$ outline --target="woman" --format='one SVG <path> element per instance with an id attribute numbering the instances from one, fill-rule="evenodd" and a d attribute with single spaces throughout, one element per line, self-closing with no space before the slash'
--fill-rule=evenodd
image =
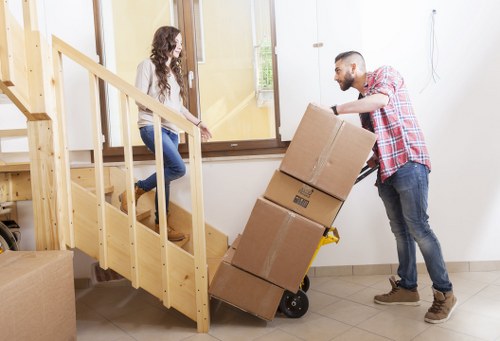
<path id="1" fill-rule="evenodd" d="M 182 37 L 179 29 L 169 26 L 163 26 L 155 31 L 150 58 L 143 61 L 138 65 L 135 85 L 142 91 L 178 113 L 200 128 L 202 138 L 207 139 L 212 136 L 206 125 L 199 119 L 190 113 L 183 104 L 183 99 L 185 91 L 181 66 Z M 185 175 L 186 167 L 178 151 L 179 131 L 174 124 L 162 118 L 162 136 L 166 202 L 168 212 L 170 182 Z M 152 111 L 137 102 L 139 108 L 138 123 L 142 140 L 149 149 L 154 152 L 154 131 Z M 135 185 L 135 196 L 136 204 L 139 197 L 157 186 L 156 172 L 144 180 L 139 180 Z M 186 235 L 168 227 L 168 239 L 172 241 L 179 241 L 184 239 Z M 128 213 L 126 191 L 120 195 L 120 209 L 124 212 Z M 156 194 L 155 200 L 156 206 L 155 221 L 158 225 L 158 199 Z"/>

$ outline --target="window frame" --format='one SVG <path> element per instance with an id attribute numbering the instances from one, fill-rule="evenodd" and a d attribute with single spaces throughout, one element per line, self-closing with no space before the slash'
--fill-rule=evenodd
<path id="1" fill-rule="evenodd" d="M 279 131 L 280 123 L 278 73 L 277 59 L 275 54 L 276 38 L 274 0 L 270 0 L 270 19 L 274 94 L 275 138 L 258 140 L 238 140 L 202 143 L 202 157 L 209 157 L 246 156 L 277 154 L 284 154 L 291 141 L 282 141 Z M 188 89 L 186 106 L 194 116 L 199 116 L 198 89 L 198 77 L 196 56 L 196 48 L 194 40 L 194 5 L 192 0 L 177 0 L 179 20 L 178 24 L 187 50 L 195 52 L 187 54 L 183 62 L 190 65 L 194 72 L 194 85 L 192 89 Z M 101 115 L 102 129 L 104 140 L 102 153 L 104 162 L 124 162 L 124 148 L 120 146 L 110 146 L 110 131 L 107 100 L 108 94 L 104 82 L 99 80 L 99 96 Z M 101 0 L 93 0 L 96 38 L 96 50 L 101 64 L 106 66 L 102 19 Z M 146 146 L 133 146 L 133 155 L 134 161 L 153 160 L 155 155 L 149 151 Z M 179 152 L 183 158 L 188 158 L 188 148 L 187 143 L 180 143 Z M 187 85 L 187 72 L 184 76 Z"/>

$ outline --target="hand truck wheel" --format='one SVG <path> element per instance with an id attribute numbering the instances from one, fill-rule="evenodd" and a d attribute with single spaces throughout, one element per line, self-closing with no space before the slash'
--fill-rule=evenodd
<path id="1" fill-rule="evenodd" d="M 279 307 L 280 311 L 288 317 L 293 318 L 299 318 L 303 316 L 307 312 L 309 304 L 307 296 L 304 291 L 299 289 L 299 291 L 295 294 L 287 290 L 285 290 L 280 302 Z"/>
<path id="2" fill-rule="evenodd" d="M 10 230 L 4 223 L 0 221 L 0 242 L 2 250 L 4 251 L 9 249 L 15 251 L 19 250 L 17 242 L 15 237 Z"/>

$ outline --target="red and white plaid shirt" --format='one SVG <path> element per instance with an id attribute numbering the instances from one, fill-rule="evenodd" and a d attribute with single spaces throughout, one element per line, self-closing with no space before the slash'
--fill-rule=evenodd
<path id="1" fill-rule="evenodd" d="M 389 96 L 389 100 L 387 105 L 375 111 L 360 115 L 363 128 L 373 131 L 377 136 L 377 141 L 374 150 L 379 159 L 380 174 L 382 183 L 409 161 L 420 163 L 431 169 L 430 158 L 425 144 L 424 137 L 412 108 L 411 101 L 402 76 L 393 68 L 389 66 L 383 66 L 372 72 L 367 72 L 364 97 L 379 93 Z"/>

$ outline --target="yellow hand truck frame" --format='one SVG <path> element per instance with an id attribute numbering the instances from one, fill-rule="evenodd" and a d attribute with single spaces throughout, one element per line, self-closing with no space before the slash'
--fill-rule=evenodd
<path id="1" fill-rule="evenodd" d="M 310 281 L 307 274 L 315 259 L 321 247 L 328 244 L 340 242 L 340 237 L 337 228 L 332 226 L 324 228 L 326 229 L 313 255 L 301 284 L 296 293 L 286 290 L 284 292 L 278 307 L 278 311 L 280 311 L 290 318 L 298 318 L 303 316 L 308 311 L 309 303 L 306 293 L 310 286 Z M 356 184 L 373 172 L 379 168 L 377 167 L 371 168 L 368 166 L 364 166 L 354 184 Z"/>

